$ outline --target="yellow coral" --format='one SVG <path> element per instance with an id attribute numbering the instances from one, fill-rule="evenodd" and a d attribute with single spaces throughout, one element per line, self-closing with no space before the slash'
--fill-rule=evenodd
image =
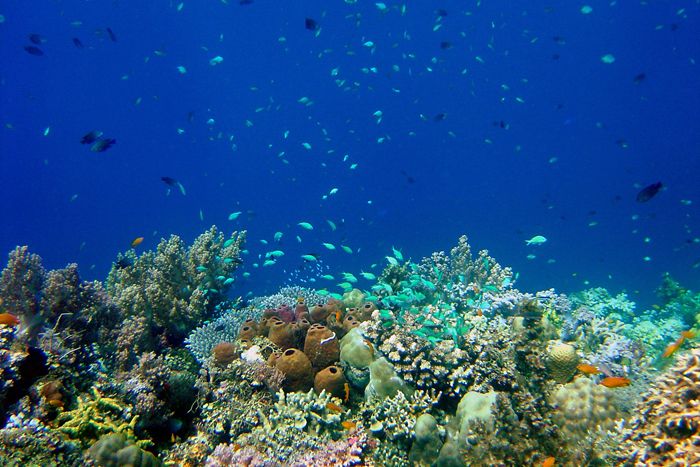
<path id="1" fill-rule="evenodd" d="M 56 419 L 58 429 L 72 439 L 78 440 L 85 448 L 105 434 L 112 433 L 119 433 L 134 441 L 139 447 L 146 447 L 152 444 L 150 440 L 138 440 L 133 432 L 139 416 L 133 416 L 129 422 L 121 418 L 126 406 L 116 399 L 108 397 L 103 397 L 97 388 L 93 386 L 91 391 L 92 397 L 78 397 L 78 406 L 72 410 L 60 413 Z"/>
<path id="2" fill-rule="evenodd" d="M 566 383 L 570 381 L 576 372 L 576 368 L 579 362 L 579 357 L 574 347 L 568 344 L 562 343 L 558 343 L 549 349 L 548 363 L 548 368 L 551 376 L 557 383 Z"/>

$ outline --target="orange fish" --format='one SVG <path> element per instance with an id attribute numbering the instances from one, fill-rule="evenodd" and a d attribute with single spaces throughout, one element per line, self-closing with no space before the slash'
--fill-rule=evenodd
<path id="1" fill-rule="evenodd" d="M 556 462 L 556 461 L 555 457 L 551 456 L 543 460 L 542 467 L 554 467 Z"/>
<path id="2" fill-rule="evenodd" d="M 0 313 L 0 324 L 3 324 L 9 326 L 16 326 L 20 324 L 20 319 L 19 321 L 18 317 L 13 314 L 9 313 Z"/>
<path id="3" fill-rule="evenodd" d="M 344 412 L 343 411 L 342 407 L 341 407 L 336 404 L 332 402 L 328 402 L 325 407 L 329 410 L 340 413 L 340 412 Z"/>
<path id="4" fill-rule="evenodd" d="M 580 363 L 582 364 L 577 365 L 577 369 L 582 373 L 586 374 L 587 375 L 594 375 L 600 373 L 600 371 L 596 366 L 585 363 Z"/>
<path id="5" fill-rule="evenodd" d="M 133 248 L 139 245 L 144 241 L 144 237 L 138 237 L 131 241 L 131 247 Z"/>
<path id="6" fill-rule="evenodd" d="M 611 388 L 625 387 L 630 385 L 631 381 L 629 378 L 623 377 L 619 377 L 611 376 L 607 377 L 600 381 L 600 384 L 606 387 Z"/>
<path id="7" fill-rule="evenodd" d="M 347 403 L 349 399 L 350 391 L 349 383 L 345 382 L 347 383 L 344 383 L 344 402 L 346 402 Z"/>
<path id="8" fill-rule="evenodd" d="M 355 428 L 356 427 L 356 423 L 351 421 L 344 421 L 340 424 L 347 430 L 351 430 Z"/>
<path id="9" fill-rule="evenodd" d="M 668 345 L 662 354 L 662 358 L 668 358 L 672 356 L 680 347 L 683 341 L 680 339 L 673 343 Z"/>
<path id="10" fill-rule="evenodd" d="M 697 336 L 696 332 L 692 330 L 687 330 L 689 331 L 683 331 L 681 332 L 681 336 L 686 339 L 691 339 Z"/>
<path id="11" fill-rule="evenodd" d="M 342 313 L 339 309 L 337 312 L 336 310 L 335 318 L 337 323 L 341 323 Z"/>

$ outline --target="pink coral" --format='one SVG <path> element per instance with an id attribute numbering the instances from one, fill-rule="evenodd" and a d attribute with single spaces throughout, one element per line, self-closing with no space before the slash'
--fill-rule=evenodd
<path id="1" fill-rule="evenodd" d="M 290 464 L 294 467 L 303 467 L 307 466 L 322 467 L 345 467 L 362 464 L 362 455 L 368 445 L 368 438 L 365 432 L 355 432 L 345 439 L 331 442 L 326 445 L 322 451 L 311 451 L 293 460 Z"/>

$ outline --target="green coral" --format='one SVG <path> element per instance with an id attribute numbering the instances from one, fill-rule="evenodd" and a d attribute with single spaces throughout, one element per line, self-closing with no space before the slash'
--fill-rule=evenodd
<path id="1" fill-rule="evenodd" d="M 103 436 L 94 444 L 90 448 L 87 453 L 89 457 L 95 461 L 98 466 L 105 467 L 158 467 L 163 464 L 150 452 L 145 451 L 136 445 L 128 441 L 123 435 L 117 434 L 109 434 Z"/>
<path id="2" fill-rule="evenodd" d="M 152 323 L 165 329 L 167 334 L 178 339 L 183 338 L 202 321 L 212 316 L 215 311 L 230 306 L 226 294 L 233 281 L 232 275 L 240 262 L 240 254 L 246 232 L 235 232 L 227 239 L 213 227 L 198 237 L 190 247 L 186 248 L 183 241 L 176 234 L 160 242 L 155 252 L 150 251 L 138 256 L 131 250 L 118 258 L 108 276 L 106 283 L 107 291 L 127 314 L 146 317 Z"/>
<path id="3" fill-rule="evenodd" d="M 77 408 L 60 413 L 55 420 L 59 431 L 86 447 L 105 434 L 114 433 L 122 434 L 140 447 L 146 447 L 152 443 L 148 440 L 139 440 L 133 432 L 139 417 L 135 415 L 128 420 L 124 417 L 126 410 L 126 405 L 114 398 L 103 396 L 96 387 L 92 387 L 91 396 L 78 396 L 77 401 Z"/>
<path id="4" fill-rule="evenodd" d="M 613 297 L 605 288 L 599 287 L 581 291 L 570 295 L 570 298 L 574 309 L 584 306 L 594 313 L 598 318 L 608 318 L 621 321 L 628 321 L 635 316 L 635 310 L 636 306 L 635 302 L 629 300 L 627 294 L 620 293 Z"/>

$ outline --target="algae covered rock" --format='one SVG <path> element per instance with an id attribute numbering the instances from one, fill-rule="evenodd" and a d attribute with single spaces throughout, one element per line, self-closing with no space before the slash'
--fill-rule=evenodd
<path id="1" fill-rule="evenodd" d="M 463 435 L 468 432 L 470 424 L 475 421 L 482 421 L 487 428 L 491 428 L 494 422 L 492 409 L 497 397 L 497 393 L 493 391 L 486 393 L 480 393 L 471 391 L 463 396 L 458 406 L 456 415 L 459 425 L 459 432 Z"/>
<path id="2" fill-rule="evenodd" d="M 383 357 L 371 363 L 369 367 L 370 375 L 370 380 L 365 390 L 365 398 L 368 400 L 375 397 L 382 398 L 393 397 L 396 393 L 400 391 L 409 396 L 413 393 L 413 389 L 408 386 L 404 380 L 399 377 L 392 364 Z"/>
<path id="3" fill-rule="evenodd" d="M 432 415 L 426 413 L 419 416 L 416 420 L 414 427 L 415 438 L 409 454 L 409 460 L 412 465 L 430 466 L 437 460 L 443 445 L 437 421 Z"/>
<path id="4" fill-rule="evenodd" d="M 374 359 L 374 351 L 372 347 L 365 338 L 360 329 L 354 328 L 347 333 L 340 341 L 340 360 L 353 368 L 360 369 L 364 369 L 368 368 Z"/>
<path id="5" fill-rule="evenodd" d="M 552 378 L 559 383 L 566 383 L 570 381 L 576 372 L 576 369 L 579 362 L 579 357 L 574 347 L 568 344 L 558 343 L 550 348 L 547 363 L 548 369 Z"/>

